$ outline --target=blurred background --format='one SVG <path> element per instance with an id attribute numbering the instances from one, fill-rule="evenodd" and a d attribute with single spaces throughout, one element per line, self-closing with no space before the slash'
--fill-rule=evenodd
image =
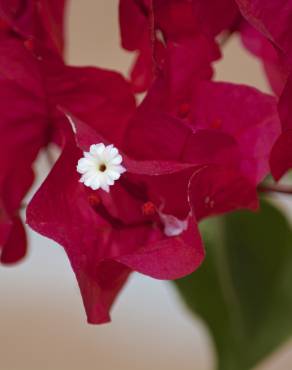
<path id="1" fill-rule="evenodd" d="M 136 274 L 131 279 L 114 306 L 111 324 L 100 326 L 91 326 L 87 324 L 77 284 L 63 250 L 56 244 L 30 231 L 29 235 L 31 245 L 30 252 L 26 260 L 17 266 L 0 268 L 0 292 L 1 296 L 0 311 L 0 370 L 91 370 L 95 369 L 102 370 L 213 370 L 216 360 L 211 340 L 203 323 L 189 314 L 179 299 L 170 283 L 158 281 Z M 67 61 L 74 65 L 93 65 L 118 70 L 126 74 L 131 63 L 132 56 L 121 49 L 119 43 L 118 14 L 118 0 L 69 0 L 67 26 Z M 254 85 L 264 91 L 269 91 L 258 62 L 241 48 L 239 41 L 235 35 L 224 47 L 224 60 L 216 64 L 216 79 Z M 292 370 L 292 343 L 288 343 L 256 370 Z M 37 186 L 46 175 L 48 168 L 46 157 L 41 155 L 37 164 Z"/>

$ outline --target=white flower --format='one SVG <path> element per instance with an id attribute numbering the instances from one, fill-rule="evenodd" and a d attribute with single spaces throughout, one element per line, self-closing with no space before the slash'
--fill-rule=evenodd
<path id="1" fill-rule="evenodd" d="M 115 181 L 119 179 L 122 173 L 123 173 L 127 170 L 121 165 L 122 161 L 122 157 L 119 153 L 118 149 L 111 144 L 106 146 L 102 143 L 98 143 L 90 146 L 89 152 L 84 152 L 84 157 L 78 160 L 77 171 L 82 175 L 79 181 L 83 183 L 87 186 L 94 190 L 100 189 L 100 188 L 109 193 L 109 186 L 113 185 Z"/>

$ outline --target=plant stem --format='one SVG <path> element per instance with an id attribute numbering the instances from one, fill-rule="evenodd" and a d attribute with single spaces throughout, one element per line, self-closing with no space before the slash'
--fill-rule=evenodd
<path id="1" fill-rule="evenodd" d="M 259 191 L 265 193 L 279 193 L 283 194 L 292 195 L 292 187 L 290 186 L 281 185 L 277 184 L 276 185 L 272 184 L 263 184 L 265 185 L 260 185 L 258 188 Z"/>

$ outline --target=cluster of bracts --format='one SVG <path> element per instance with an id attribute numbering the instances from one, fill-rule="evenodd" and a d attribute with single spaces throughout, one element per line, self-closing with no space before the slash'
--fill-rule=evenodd
<path id="1" fill-rule="evenodd" d="M 258 207 L 258 187 L 269 173 L 278 181 L 292 165 L 292 99 L 292 79 L 289 75 L 292 65 L 292 0 L 120 0 L 119 11 L 122 48 L 135 52 L 136 57 L 128 79 L 116 72 L 93 67 L 71 67 L 63 59 L 64 40 L 63 33 L 65 0 L 0 0 L 0 167 L 0 232 L 1 262 L 5 264 L 15 263 L 25 256 L 27 248 L 26 234 L 19 213 L 23 205 L 23 199 L 34 181 L 33 164 L 40 151 L 45 151 L 52 143 L 58 146 L 61 154 L 43 183 L 27 206 L 26 221 L 35 231 L 52 239 L 64 247 L 78 281 L 89 323 L 108 322 L 110 306 L 133 270 L 158 279 L 177 279 L 193 272 L 203 261 L 205 254 L 197 223 L 207 217 L 243 208 L 255 211 Z M 239 34 L 243 45 L 261 60 L 273 94 L 269 95 L 249 86 L 212 81 L 213 63 L 220 59 L 222 42 L 235 33 Z M 124 169 L 119 179 L 109 172 L 109 191 L 98 187 L 98 179 L 86 177 L 82 183 L 76 166 L 80 158 L 95 160 L 88 152 L 96 144 L 111 145 Z M 136 103 L 136 93 L 146 93 L 140 105 Z M 97 171 L 106 171 L 103 164 Z"/>

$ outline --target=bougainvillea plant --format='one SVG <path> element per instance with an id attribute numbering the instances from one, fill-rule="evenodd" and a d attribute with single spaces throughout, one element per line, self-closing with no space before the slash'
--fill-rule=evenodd
<path id="1" fill-rule="evenodd" d="M 284 215 L 270 202 L 274 193 L 292 193 L 288 185 L 278 182 L 284 177 L 289 182 L 289 171 L 292 167 L 292 0 L 119 0 L 119 19 L 122 48 L 136 53 L 129 76 L 95 67 L 71 67 L 64 61 L 63 52 L 65 47 L 64 22 L 70 1 L 60 0 L 0 0 L 0 85 L 1 107 L 0 132 L 0 258 L 2 264 L 13 264 L 24 258 L 27 250 L 26 232 L 19 214 L 24 205 L 23 200 L 34 181 L 33 164 L 41 151 L 46 151 L 52 142 L 58 147 L 60 154 L 43 183 L 26 206 L 26 223 L 37 232 L 59 243 L 65 250 L 77 279 L 89 323 L 98 324 L 110 321 L 110 309 L 131 273 L 135 271 L 156 279 L 175 280 L 175 285 L 190 309 L 203 318 L 210 329 L 218 354 L 218 368 L 223 370 L 250 369 L 292 334 L 292 233 Z M 222 57 L 222 49 L 231 37 L 239 37 L 243 48 L 259 59 L 271 88 L 271 94 L 264 93 L 251 86 L 214 81 L 214 63 Z M 144 93 L 142 100 L 137 98 L 138 93 Z"/>

